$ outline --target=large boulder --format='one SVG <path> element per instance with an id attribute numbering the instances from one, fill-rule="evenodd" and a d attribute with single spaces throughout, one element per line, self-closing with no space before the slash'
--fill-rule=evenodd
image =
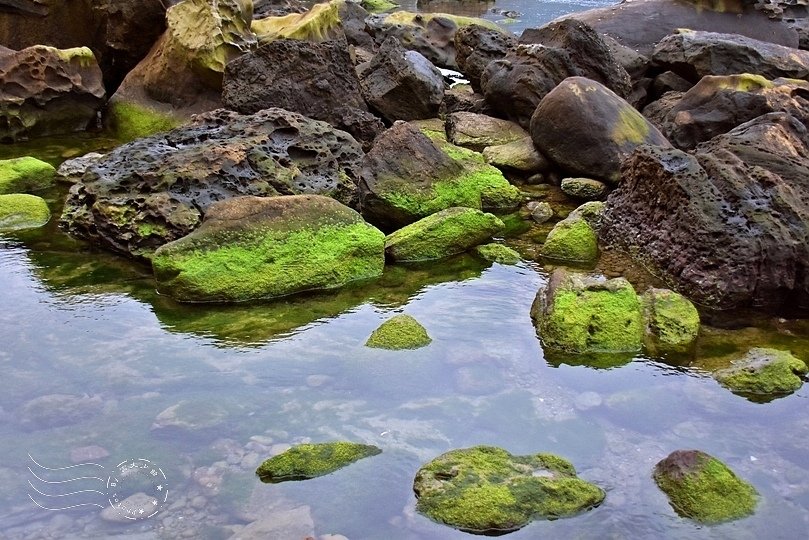
<path id="1" fill-rule="evenodd" d="M 473 88 L 477 90 L 481 90 L 480 81 L 483 73 L 490 62 L 505 57 L 507 53 L 517 45 L 517 39 L 512 35 L 505 33 L 500 30 L 473 24 L 461 28 L 455 33 L 454 44 L 456 51 L 456 61 L 459 69 L 470 82 Z"/>
<path id="2" fill-rule="evenodd" d="M 803 379 L 809 371 L 805 363 L 787 351 L 762 348 L 752 348 L 744 356 L 732 362 L 730 367 L 718 371 L 713 375 L 721 384 L 735 393 L 760 401 L 767 401 L 790 394 L 799 389 L 803 384 Z"/>
<path id="3" fill-rule="evenodd" d="M 101 72 L 92 51 L 86 47 L 62 49 L 41 45 L 36 45 L 17 52 L 0 47 L 0 142 L 12 142 L 22 139 L 83 131 L 97 123 L 97 116 L 105 101 L 105 92 Z"/>
<path id="4" fill-rule="evenodd" d="M 621 184 L 609 197 L 601 231 L 601 240 L 625 249 L 653 271 L 676 285 L 680 292 L 701 303 L 722 308 L 753 304 L 775 306 L 806 302 L 809 296 L 809 202 L 805 195 L 809 189 L 809 134 L 802 124 L 786 113 L 769 113 L 699 146 L 693 156 L 678 150 L 647 146 L 639 147 L 624 164 Z"/>
<path id="5" fill-rule="evenodd" d="M 384 236 L 380 231 L 364 222 L 357 212 L 328 197 L 313 195 L 297 195 L 276 197 L 237 197 L 215 203 L 209 208 L 201 226 L 189 235 L 159 247 L 153 254 L 152 265 L 159 291 L 181 301 L 200 302 L 234 302 L 283 296 L 299 292 L 340 287 L 352 281 L 377 277 L 382 274 L 384 263 Z"/>
<path id="6" fill-rule="evenodd" d="M 621 161 L 642 143 L 666 147 L 671 146 L 663 135 L 631 105 L 600 83 L 581 77 L 572 77 L 565 80 L 544 97 L 531 118 L 530 130 L 533 141 L 539 150 L 563 169 L 570 173 L 617 183 L 619 179 Z"/>
<path id="7" fill-rule="evenodd" d="M 428 60 L 418 52 L 405 50 L 394 38 L 389 38 L 382 45 L 367 67 L 360 75 L 362 94 L 370 105 L 390 121 L 435 118 L 443 100 L 445 85 L 441 72 Z"/>
<path id="8" fill-rule="evenodd" d="M 693 82 L 706 75 L 729 75 L 743 73 L 750 73 L 773 79 L 781 77 L 803 79 L 809 75 L 809 52 L 757 40 L 734 34 L 687 30 L 680 30 L 659 42 L 655 48 L 652 58 L 655 63 L 677 73 Z"/>
<path id="9" fill-rule="evenodd" d="M 240 195 L 269 196 L 308 193 L 331 195 L 345 203 L 355 203 L 358 195 L 355 183 L 360 174 L 362 151 L 357 142 L 347 134 L 328 125 L 276 107 L 249 116 L 221 110 L 198 116 L 189 126 L 134 142 L 117 148 L 90 166 L 81 181 L 72 187 L 61 221 L 69 232 L 112 250 L 137 256 L 147 255 L 159 246 L 188 234 L 199 225 L 210 205 L 217 201 Z"/>
<path id="10" fill-rule="evenodd" d="M 364 158 L 362 177 L 360 184 L 362 214 L 371 222 L 385 230 L 394 230 L 439 211 L 456 206 L 486 210 L 504 210 L 516 207 L 520 200 L 519 191 L 509 183 L 498 170 L 487 164 L 481 154 L 439 141 L 435 142 L 408 123 L 396 124 L 378 137 L 373 148 Z"/>

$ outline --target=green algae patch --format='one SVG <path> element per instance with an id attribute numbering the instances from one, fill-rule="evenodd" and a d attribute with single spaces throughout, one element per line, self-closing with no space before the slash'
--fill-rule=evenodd
<path id="1" fill-rule="evenodd" d="M 496 243 L 491 243 L 475 247 L 475 254 L 487 261 L 502 264 L 510 265 L 517 264 L 521 259 L 520 253 L 502 244 Z"/>
<path id="2" fill-rule="evenodd" d="M 130 102 L 114 101 L 107 108 L 107 124 L 113 135 L 122 142 L 127 142 L 142 138 L 158 133 L 168 131 L 177 127 L 182 123 L 179 119 L 170 114 L 160 112 L 149 107 Z"/>
<path id="3" fill-rule="evenodd" d="M 480 534 L 502 534 L 516 530 L 536 519 L 554 519 L 571 516 L 594 507 L 604 500 L 605 492 L 600 488 L 577 477 L 575 469 L 569 461 L 552 454 L 542 453 L 525 456 L 515 456 L 500 448 L 488 446 L 477 446 L 470 448 L 450 451 L 436 458 L 419 469 L 414 479 L 414 488 L 417 498 L 417 511 L 438 522 L 469 532 Z"/>
<path id="4" fill-rule="evenodd" d="M 332 38 L 341 28 L 340 8 L 344 2 L 343 0 L 333 0 L 329 2 L 315 4 L 307 13 L 292 13 L 283 16 L 262 18 L 252 21 L 251 30 L 258 36 L 259 42 L 266 43 L 282 38 L 320 42 Z"/>
<path id="5" fill-rule="evenodd" d="M 278 455 L 266 460 L 257 468 L 256 473 L 263 482 L 270 483 L 310 479 L 329 474 L 349 465 L 361 459 L 380 454 L 382 450 L 375 446 L 349 442 L 336 442 L 305 444 L 298 445 Z"/>
<path id="6" fill-rule="evenodd" d="M 0 160 L 0 194 L 8 194 L 23 193 L 47 189 L 53 185 L 56 170 L 52 165 L 32 157 L 22 157 L 6 160 Z"/>
<path id="7" fill-rule="evenodd" d="M 535 322 L 539 336 L 546 347 L 574 353 L 600 352 L 611 353 L 638 351 L 641 347 L 643 331 L 640 300 L 631 284 L 624 277 L 606 280 L 568 272 L 559 268 L 554 272 L 547 287 L 539 291 L 532 307 L 531 314 Z"/>
<path id="8" fill-rule="evenodd" d="M 407 262 L 438 259 L 457 254 L 488 240 L 504 228 L 503 222 L 492 214 L 470 208 L 454 207 L 435 213 L 402 228 L 387 236 L 385 240 L 385 255 L 392 261 Z"/>
<path id="9" fill-rule="evenodd" d="M 611 133 L 611 139 L 620 146 L 634 146 L 642 144 L 647 141 L 650 133 L 650 125 L 643 115 L 633 107 L 627 103 L 623 103 L 618 111 L 618 115 Z"/>
<path id="10" fill-rule="evenodd" d="M 548 235 L 541 252 L 544 257 L 561 261 L 582 262 L 586 263 L 595 261 L 598 257 L 598 247 L 596 233 L 586 220 L 569 217 L 557 223 Z"/>
<path id="11" fill-rule="evenodd" d="M 399 7 L 399 5 L 388 0 L 362 0 L 361 4 L 364 9 L 371 13 L 376 13 L 390 11 L 395 9 Z"/>
<path id="12" fill-rule="evenodd" d="M 0 230 L 17 230 L 33 228 L 37 228 L 45 225 L 50 220 L 50 212 L 47 204 L 45 200 L 37 196 L 26 194 L 6 194 L 0 196 Z"/>
<path id="13" fill-rule="evenodd" d="M 419 25 L 426 25 L 435 18 L 439 18 L 448 19 L 455 23 L 458 28 L 474 24 L 490 29 L 505 33 L 506 31 L 494 22 L 479 18 L 441 13 L 416 13 L 405 11 L 397 11 L 387 16 L 383 22 L 387 25 L 396 25 L 398 24 L 410 26 Z"/>
<path id="14" fill-rule="evenodd" d="M 685 297 L 671 290 L 654 288 L 646 291 L 643 296 L 645 331 L 645 342 L 648 349 L 653 352 L 682 352 L 688 350 L 698 337 L 700 326 L 700 318 L 696 307 Z"/>
<path id="15" fill-rule="evenodd" d="M 659 488 L 668 496 L 670 504 L 679 515 L 703 523 L 718 523 L 741 518 L 752 514 L 756 508 L 758 496 L 753 486 L 741 479 L 721 461 L 703 452 L 696 450 L 678 450 L 671 454 L 655 466 L 653 477 Z"/>
<path id="16" fill-rule="evenodd" d="M 754 401 L 767 402 L 777 397 L 787 395 L 797 390 L 802 386 L 804 378 L 809 370 L 804 362 L 787 351 L 763 348 L 753 348 L 742 358 L 733 362 L 730 367 L 716 372 L 714 376 L 718 382 L 735 393 L 749 398 Z"/>
<path id="17" fill-rule="evenodd" d="M 373 332 L 365 344 L 368 347 L 394 350 L 413 349 L 420 348 L 429 345 L 432 341 L 424 327 L 413 317 L 405 314 L 401 314 L 393 317 L 385 322 Z"/>
<path id="18" fill-rule="evenodd" d="M 181 301 L 200 302 L 235 302 L 255 299 L 277 297 L 304 291 L 335 288 L 356 280 L 379 277 L 384 265 L 384 234 L 364 221 L 355 211 L 327 197 L 311 195 L 296 195 L 279 197 L 239 197 L 219 202 L 211 206 L 202 225 L 195 231 L 187 236 L 158 248 L 151 259 L 159 291 Z"/>

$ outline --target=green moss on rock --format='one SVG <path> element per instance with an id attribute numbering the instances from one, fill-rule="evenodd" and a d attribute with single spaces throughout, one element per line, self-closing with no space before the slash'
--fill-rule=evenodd
<path id="1" fill-rule="evenodd" d="M 52 165 L 32 157 L 22 157 L 6 160 L 0 160 L 0 194 L 12 194 L 39 191 L 53 186 L 56 170 Z"/>
<path id="2" fill-rule="evenodd" d="M 363 8 L 372 13 L 390 11 L 399 7 L 399 5 L 388 0 L 362 0 L 361 4 Z"/>
<path id="3" fill-rule="evenodd" d="M 465 26 L 474 24 L 505 33 L 506 31 L 492 21 L 480 18 L 448 14 L 449 13 L 417 13 L 405 11 L 396 11 L 386 17 L 384 23 L 387 25 L 426 25 L 435 18 L 441 18 L 448 19 L 455 23 L 459 28 Z"/>
<path id="4" fill-rule="evenodd" d="M 266 460 L 257 468 L 256 473 L 263 482 L 276 483 L 286 481 L 309 479 L 329 474 L 361 459 L 379 454 L 381 450 L 375 446 L 349 442 L 337 442 L 306 444 L 298 445 L 278 455 Z"/>
<path id="5" fill-rule="evenodd" d="M 757 493 L 753 486 L 741 479 L 722 462 L 703 452 L 696 450 L 677 450 L 656 465 L 653 476 L 658 486 L 668 497 L 671 505 L 679 515 L 704 523 L 716 523 L 741 518 L 753 513 L 757 503 Z"/>
<path id="6" fill-rule="evenodd" d="M 608 187 L 602 182 L 597 180 L 586 178 L 572 177 L 562 179 L 561 184 L 561 190 L 566 194 L 572 197 L 588 200 L 595 200 L 601 198 L 605 193 Z"/>
<path id="7" fill-rule="evenodd" d="M 282 38 L 320 42 L 336 36 L 341 30 L 340 9 L 345 0 L 333 0 L 329 2 L 315 4 L 307 13 L 291 13 L 283 16 L 262 18 L 253 21 L 251 27 L 261 43 L 266 43 Z"/>
<path id="8" fill-rule="evenodd" d="M 160 112 L 148 107 L 131 102 L 115 101 L 108 106 L 107 115 L 107 123 L 114 136 L 120 141 L 127 142 L 173 129 L 180 125 L 181 121 L 172 115 Z"/>
<path id="9" fill-rule="evenodd" d="M 542 248 L 542 256 L 557 260 L 577 262 L 594 262 L 598 257 L 598 247 L 596 234 L 592 227 L 583 219 L 569 217 L 555 225 L 549 234 Z"/>
<path id="10" fill-rule="evenodd" d="M 504 228 L 503 222 L 492 214 L 469 208 L 455 207 L 440 211 L 402 228 L 387 236 L 385 240 L 385 254 L 391 260 L 402 262 L 438 259 L 461 253 L 474 246 L 486 241 Z"/>
<path id="11" fill-rule="evenodd" d="M 365 344 L 367 347 L 388 349 L 392 350 L 413 349 L 423 347 L 431 343 L 432 339 L 429 336 L 425 328 L 413 317 L 405 314 L 401 314 L 393 317 L 385 322 L 373 332 Z"/>
<path id="12" fill-rule="evenodd" d="M 45 200 L 37 196 L 25 194 L 8 194 L 4 195 L 0 195 L 0 230 L 16 230 L 41 227 L 47 223 L 50 218 L 50 214 L 48 206 Z"/>
<path id="13" fill-rule="evenodd" d="M 753 348 L 742 358 L 732 363 L 731 367 L 716 372 L 714 376 L 721 384 L 736 393 L 746 396 L 768 396 L 775 397 L 792 393 L 802 386 L 803 380 L 809 370 L 804 362 L 787 351 L 763 348 Z"/>
<path id="14" fill-rule="evenodd" d="M 664 352 L 671 351 L 677 352 L 687 350 L 694 342 L 698 335 L 700 327 L 700 318 L 697 309 L 688 299 L 677 293 L 667 289 L 648 289 L 643 297 L 645 332 L 645 339 L 647 347 L 651 350 Z"/>
<path id="15" fill-rule="evenodd" d="M 554 519 L 570 516 L 594 507 L 603 501 L 605 494 L 600 488 L 577 477 L 573 465 L 561 457 L 543 453 L 525 456 L 514 456 L 501 448 L 485 446 L 449 451 L 420 468 L 414 480 L 414 488 L 417 498 L 417 510 L 434 520 L 465 531 L 482 534 L 501 534 L 519 529 L 535 519 Z"/>
<path id="16" fill-rule="evenodd" d="M 509 265 L 518 263 L 521 259 L 520 254 L 514 250 L 502 244 L 496 243 L 491 243 L 475 247 L 475 253 L 485 260 L 492 262 Z"/>

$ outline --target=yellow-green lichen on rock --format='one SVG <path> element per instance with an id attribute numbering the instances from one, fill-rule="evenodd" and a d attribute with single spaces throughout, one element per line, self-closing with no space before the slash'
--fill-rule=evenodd
<path id="1" fill-rule="evenodd" d="M 115 138 L 123 142 L 128 142 L 162 132 L 168 131 L 177 127 L 182 123 L 181 119 L 172 114 L 160 111 L 146 105 L 120 100 L 112 100 L 108 106 L 107 111 L 106 123 Z"/>
<path id="2" fill-rule="evenodd" d="M 77 63 L 80 67 L 87 68 L 97 63 L 95 55 L 90 48 L 85 46 L 86 47 L 77 47 L 65 49 L 59 49 L 52 47 L 50 47 L 58 57 L 67 63 Z"/>
<path id="3" fill-rule="evenodd" d="M 30 156 L 5 160 L 0 160 L 0 194 L 23 193 L 47 189 L 53 185 L 56 169 L 50 164 Z"/>
<path id="4" fill-rule="evenodd" d="M 587 263 L 595 261 L 598 257 L 598 247 L 596 233 L 584 218 L 569 217 L 556 224 L 547 237 L 541 251 L 543 256 L 554 260 Z"/>
<path id="5" fill-rule="evenodd" d="M 753 401 L 767 402 L 778 397 L 790 394 L 801 387 L 804 379 L 809 371 L 805 362 L 797 358 L 787 351 L 764 348 L 753 348 L 743 357 L 733 362 L 730 367 L 716 372 L 714 376 L 721 384 L 737 394 L 747 397 Z"/>
<path id="6" fill-rule="evenodd" d="M 432 341 L 424 327 L 412 316 L 405 314 L 399 314 L 387 320 L 373 332 L 365 343 L 367 347 L 393 350 L 416 349 L 429 345 Z"/>
<path id="7" fill-rule="evenodd" d="M 304 13 L 291 13 L 284 16 L 263 18 L 253 21 L 252 28 L 261 43 L 266 43 L 280 38 L 314 41 L 319 42 L 333 38 L 342 32 L 340 10 L 345 0 L 333 0 L 329 2 L 316 4 L 308 11 Z"/>
<path id="8" fill-rule="evenodd" d="M 510 265 L 518 263 L 521 259 L 520 253 L 502 244 L 496 243 L 490 243 L 478 246 L 474 250 L 476 255 L 487 261 L 502 264 Z"/>
<path id="9" fill-rule="evenodd" d="M 605 499 L 605 492 L 597 486 L 579 478 L 572 464 L 559 456 L 543 453 L 524 456 L 515 456 L 500 448 L 488 446 L 477 447 L 449 451 L 421 467 L 415 477 L 413 486 L 417 499 L 417 511 L 440 523 L 471 533 L 497 535 L 516 530 L 536 519 L 556 519 L 571 516 L 599 505 Z"/>
<path id="10" fill-rule="evenodd" d="M 484 19 L 473 17 L 454 15 L 446 13 L 417 13 L 405 11 L 397 11 L 385 17 L 384 23 L 390 25 L 425 25 L 435 18 L 441 18 L 450 20 L 460 27 L 471 25 L 478 25 L 490 29 L 505 33 L 507 32 L 495 23 Z"/>
<path id="11" fill-rule="evenodd" d="M 297 445 L 282 453 L 266 460 L 257 468 L 256 473 L 263 482 L 272 483 L 288 481 L 309 479 L 329 474 L 361 459 L 380 454 L 381 450 L 375 446 L 343 441 L 322 443 L 304 444 Z"/>
<path id="12" fill-rule="evenodd" d="M 653 288 L 646 291 L 643 296 L 645 332 L 645 343 L 648 349 L 653 352 L 682 352 L 690 348 L 697 338 L 700 327 L 700 318 L 696 307 L 685 297 L 671 290 Z"/>
<path id="13" fill-rule="evenodd" d="M 362 0 L 361 4 L 363 8 L 372 13 L 384 12 L 393 10 L 399 7 L 399 4 L 392 2 L 388 0 Z"/>
<path id="14" fill-rule="evenodd" d="M 40 197 L 27 194 L 4 194 L 0 196 L 0 230 L 7 231 L 41 227 L 49 221 L 50 217 L 50 212 L 46 201 Z"/>

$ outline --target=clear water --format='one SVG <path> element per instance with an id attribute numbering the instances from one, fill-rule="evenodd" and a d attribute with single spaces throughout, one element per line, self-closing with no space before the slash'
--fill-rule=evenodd
<path id="1" fill-rule="evenodd" d="M 514 453 L 555 452 L 572 460 L 581 476 L 609 492 L 602 506 L 572 519 L 534 522 L 508 538 L 801 539 L 809 536 L 809 387 L 767 404 L 752 403 L 721 388 L 706 372 L 754 345 L 787 348 L 809 360 L 809 321 L 738 313 L 708 318 L 694 356 L 670 359 L 569 357 L 544 352 L 529 317 L 529 307 L 551 268 L 536 261 L 515 266 L 485 265 L 468 255 L 427 267 L 390 267 L 382 279 L 333 293 L 227 307 L 181 306 L 155 293 L 148 269 L 67 238 L 51 224 L 42 230 L 0 236 L 0 484 L 0 538 L 182 538 L 227 539 L 240 527 L 263 517 L 281 528 L 261 538 L 302 539 L 300 525 L 312 518 L 314 535 L 341 534 L 352 540 L 469 538 L 468 534 L 434 523 L 416 513 L 411 481 L 420 465 L 446 450 L 480 444 L 499 445 Z M 721 458 L 757 488 L 762 498 L 754 517 L 708 528 L 678 517 L 650 478 L 653 465 L 673 450 L 696 447 Z M 166 503 L 153 518 L 123 523 L 108 522 L 94 503 L 105 498 L 91 491 L 62 498 L 39 496 L 28 483 L 52 495 L 98 488 L 96 480 L 42 485 L 29 470 L 52 482 L 75 478 L 90 470 L 104 480 L 126 459 L 147 459 L 162 467 L 169 493 Z M 252 472 L 260 461 L 293 443 L 345 439 L 379 445 L 384 453 L 319 479 L 270 485 L 260 483 Z M 431 346 L 416 351 L 392 352 L 362 347 L 369 334 L 393 313 L 415 315 L 433 337 Z M 66 156 L 111 145 L 110 140 L 74 139 L 0 148 L 0 157 L 33 154 L 57 163 Z M 605 256 L 594 272 L 627 275 L 640 287 L 655 280 L 613 256 Z M 510 242 L 530 260 L 548 226 L 524 231 Z M 54 395 L 72 395 L 72 401 L 46 414 L 31 401 Z M 54 469 L 89 460 L 105 467 L 44 471 L 29 458 Z M 65 187 L 46 194 L 57 216 Z M 536 22 L 558 14 L 524 8 Z M 110 455 L 103 457 L 77 449 L 100 446 Z M 82 504 L 69 510 L 42 510 L 28 496 L 51 508 Z M 146 491 L 151 482 L 141 480 L 133 484 Z"/>

